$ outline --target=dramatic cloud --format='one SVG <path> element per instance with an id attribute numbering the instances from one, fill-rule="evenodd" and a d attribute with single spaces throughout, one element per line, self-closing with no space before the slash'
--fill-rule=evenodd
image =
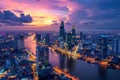
<path id="1" fill-rule="evenodd" d="M 23 25 L 24 23 L 28 23 L 32 22 L 32 17 L 29 15 L 20 14 L 20 17 L 17 16 L 12 12 L 8 10 L 9 11 L 5 11 L 1 12 L 0 10 L 0 24 L 7 25 Z"/>
<path id="2" fill-rule="evenodd" d="M 0 22 L 2 23 L 11 24 L 18 24 L 18 25 L 31 22 L 31 21 L 33 22 L 29 24 L 31 25 L 40 26 L 50 26 L 48 25 L 55 26 L 59 26 L 60 22 L 60 21 L 64 20 L 65 22 L 66 27 L 68 27 L 74 25 L 74 24 L 80 28 L 97 29 L 120 29 L 120 0 L 0 0 L 0 10 L 3 11 L 3 12 L 0 13 L 0 15 L 3 15 L 4 12 L 4 10 L 9 10 L 10 14 L 13 18 L 12 19 L 9 15 L 9 19 L 1 20 L 5 18 L 0 18 Z M 18 14 L 22 14 L 19 17 L 18 16 L 17 18 Z M 31 15 L 25 15 L 26 14 L 30 13 L 29 14 Z M 13 11 L 15 13 L 12 13 Z M 12 12 L 10 12 L 11 10 Z M 32 19 L 31 18 L 32 15 Z M 23 13 L 24 11 L 24 14 Z"/>
<path id="3" fill-rule="evenodd" d="M 101 0 L 81 0 L 75 1 L 75 0 L 73 1 L 76 2 L 79 4 L 79 3 L 83 5 L 82 9 L 81 10 L 77 10 L 73 12 L 73 13 L 69 15 L 69 18 L 71 22 L 76 24 L 82 28 L 84 27 L 85 28 L 91 29 L 89 28 L 96 29 L 120 29 L 120 21 L 119 23 L 120 19 L 120 1 L 118 0 L 103 0 L 105 1 Z"/>

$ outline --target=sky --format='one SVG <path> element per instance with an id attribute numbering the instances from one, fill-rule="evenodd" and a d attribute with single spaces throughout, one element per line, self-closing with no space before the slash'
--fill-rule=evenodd
<path id="1" fill-rule="evenodd" d="M 105 29 L 116 30 L 120 30 L 120 0 L 0 0 L 0 25 L 2 30 L 8 30 L 12 29 L 16 30 L 23 29 L 35 29 L 54 30 L 58 30 L 60 25 L 60 22 L 63 21 L 65 22 L 65 26 L 66 30 L 68 30 L 73 26 L 71 25 L 76 25 L 77 30 L 84 29 Z"/>

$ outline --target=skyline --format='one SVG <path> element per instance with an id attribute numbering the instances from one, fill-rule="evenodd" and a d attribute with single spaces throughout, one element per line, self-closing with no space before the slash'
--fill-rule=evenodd
<path id="1" fill-rule="evenodd" d="M 68 29 L 72 27 L 72 25 L 76 25 L 76 28 L 79 29 L 95 29 L 102 30 L 106 29 L 113 30 L 118 30 L 120 29 L 119 24 L 120 26 L 119 20 L 120 22 L 120 4 L 119 6 L 120 1 L 118 0 L 105 0 L 107 1 L 99 0 L 91 0 L 93 1 L 87 0 L 50 0 L 52 1 L 46 0 L 30 0 L 32 1 L 26 0 L 5 0 L 1 0 L 0 3 L 0 20 L 1 30 L 7 30 L 28 29 L 32 29 L 36 30 L 38 29 L 51 30 L 51 28 L 57 30 L 59 29 L 60 23 L 62 21 L 64 21 L 66 30 L 70 30 Z"/>

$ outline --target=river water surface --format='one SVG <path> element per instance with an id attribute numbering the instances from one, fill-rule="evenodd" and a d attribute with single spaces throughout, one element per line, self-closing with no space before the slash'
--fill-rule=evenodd
<path id="1" fill-rule="evenodd" d="M 74 75 L 75 76 L 80 78 L 80 80 L 120 80 L 120 70 L 107 69 L 103 69 L 101 68 L 97 65 L 91 64 L 86 62 L 82 60 L 70 58 L 68 56 L 62 55 L 61 54 L 54 51 L 50 49 L 49 52 L 49 60 L 53 66 L 56 66 L 63 69 L 65 68 L 69 69 L 70 74 Z M 28 37 L 24 40 L 25 44 L 25 47 L 29 49 L 32 53 L 33 51 L 34 56 L 36 53 L 36 42 L 34 38 L 34 35 Z"/>

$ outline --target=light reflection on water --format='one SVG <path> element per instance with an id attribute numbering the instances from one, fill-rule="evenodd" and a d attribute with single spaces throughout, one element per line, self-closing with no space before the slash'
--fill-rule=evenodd
<path id="1" fill-rule="evenodd" d="M 36 54 L 36 44 L 35 35 L 35 34 L 28 37 L 25 39 L 24 38 L 25 47 L 29 49 L 35 56 Z"/>
<path id="2" fill-rule="evenodd" d="M 106 69 L 104 69 L 98 66 L 99 65 L 90 64 L 82 60 L 75 60 L 72 58 L 68 58 L 67 56 L 61 55 L 60 54 L 60 53 L 53 52 L 50 50 L 49 54 L 50 58 L 50 63 L 51 61 L 52 65 L 65 69 L 63 68 L 68 68 L 70 73 L 73 75 L 74 75 L 80 78 L 80 80 L 120 80 L 120 75 L 119 77 L 120 73 L 120 70 Z"/>
<path id="3" fill-rule="evenodd" d="M 104 69 L 100 68 L 98 65 L 90 64 L 84 61 L 80 60 L 75 60 L 72 58 L 68 58 L 67 56 L 61 55 L 59 53 L 49 50 L 49 60 L 53 66 L 55 66 L 65 69 L 63 68 L 68 68 L 70 73 L 75 76 L 80 78 L 80 80 L 120 80 L 120 70 Z M 35 34 L 34 36 L 30 36 L 26 39 L 25 40 L 25 47 L 31 49 L 29 50 L 35 54 L 36 52 L 36 42 L 34 38 Z"/>

